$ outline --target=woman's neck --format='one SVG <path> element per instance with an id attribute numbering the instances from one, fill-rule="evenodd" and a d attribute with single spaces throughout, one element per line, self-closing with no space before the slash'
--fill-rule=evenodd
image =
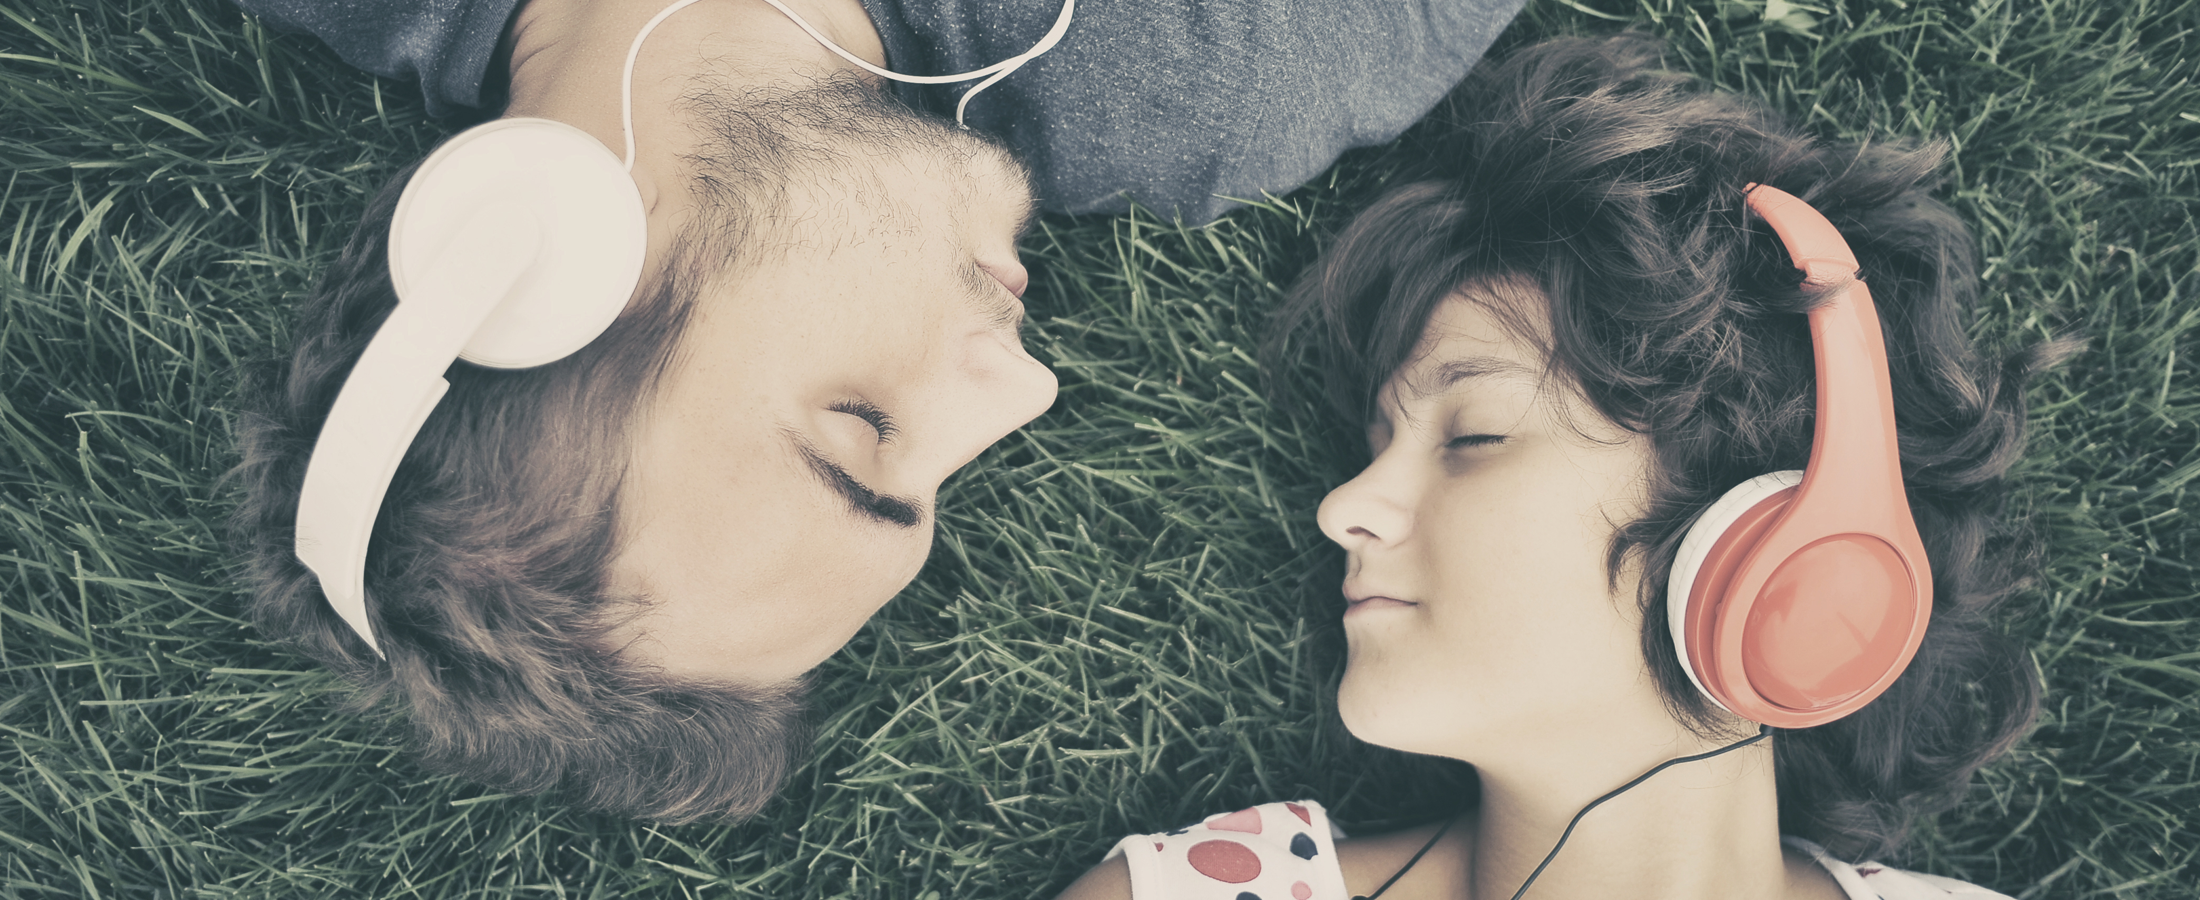
<path id="1" fill-rule="evenodd" d="M 1802 899 L 1841 900 L 1846 896 L 1820 865 L 1780 844 L 1771 746 L 1768 741 L 1707 759 L 1676 765 L 1596 807 L 1582 820 L 1523 900 L 1726 900 Z M 1464 816 L 1420 863 L 1385 894 L 1382 900 L 1510 900 L 1548 854 L 1580 809 L 1666 760 L 1716 749 L 1724 744 L 1683 739 L 1667 746 L 1622 753 L 1586 745 L 1578 755 L 1473 753 L 1482 785 L 1478 807 Z M 1390 876 L 1435 830 L 1431 828 L 1348 843 L 1342 860 L 1353 891 L 1365 895 Z"/>
<path id="2" fill-rule="evenodd" d="M 1639 900 L 1783 897 L 1789 876 L 1781 844 L 1770 745 L 1746 747 L 1721 756 L 1674 766 L 1597 807 L 1583 818 L 1563 848 L 1536 879 L 1530 895 L 1540 900 L 1623 897 Z M 1510 898 L 1548 854 L 1580 809 L 1651 767 L 1631 760 L 1601 766 L 1584 760 L 1578 767 L 1545 759 L 1481 765 L 1482 799 L 1466 851 L 1469 896 L 1481 900 Z M 1665 758 L 1700 752 L 1685 747 Z"/>

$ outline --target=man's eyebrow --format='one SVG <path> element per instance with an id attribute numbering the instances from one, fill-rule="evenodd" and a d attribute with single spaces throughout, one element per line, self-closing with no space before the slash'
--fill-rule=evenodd
<path id="1" fill-rule="evenodd" d="M 785 430 L 785 437 L 824 485 L 845 499 L 856 513 L 872 520 L 902 528 L 915 528 L 923 522 L 923 505 L 916 500 L 877 493 L 855 478 L 841 466 L 827 457 L 803 436 L 791 430 Z"/>

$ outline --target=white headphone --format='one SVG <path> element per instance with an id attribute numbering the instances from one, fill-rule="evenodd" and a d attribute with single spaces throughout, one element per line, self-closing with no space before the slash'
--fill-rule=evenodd
<path id="1" fill-rule="evenodd" d="M 630 46 L 622 75 L 623 163 L 592 135 L 562 122 L 531 118 L 498 119 L 458 133 L 426 159 L 404 189 L 393 219 L 388 248 L 391 281 L 398 300 L 345 380 L 314 445 L 300 493 L 295 539 L 295 554 L 317 578 L 333 610 L 380 656 L 367 613 L 364 582 L 368 543 L 380 506 L 405 452 L 448 388 L 444 373 L 458 360 L 500 369 L 530 368 L 562 359 L 596 339 L 624 309 L 640 282 L 647 240 L 645 208 L 633 179 L 632 77 L 642 43 L 659 22 L 698 0 L 678 0 L 647 21 Z M 957 123 L 970 98 L 1060 42 L 1071 18 L 1076 0 L 1066 0 L 1054 27 L 1030 51 L 973 72 L 943 76 L 908 76 L 879 69 L 841 49 L 777 0 L 766 0 L 833 52 L 882 77 L 918 83 L 945 83 L 986 76 L 957 105 Z"/>

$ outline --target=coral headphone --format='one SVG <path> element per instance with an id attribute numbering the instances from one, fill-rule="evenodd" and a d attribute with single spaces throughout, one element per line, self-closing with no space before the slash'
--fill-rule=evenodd
<path id="1" fill-rule="evenodd" d="M 1770 186 L 1751 185 L 1746 202 L 1782 239 L 1808 290 L 1826 299 L 1809 313 L 1817 384 L 1815 433 L 1807 469 L 1764 474 L 1730 490 L 1705 512 L 1682 540 L 1668 586 L 1669 626 L 1681 663 L 1696 686 L 1721 707 L 1751 721 L 1784 729 L 1821 725 L 1856 711 L 1885 691 L 1907 666 L 1922 642 L 1933 598 L 1928 562 L 1904 492 L 1885 344 L 1876 310 L 1849 246 L 1829 221 L 1803 201 Z"/>
<path id="2" fill-rule="evenodd" d="M 443 375 L 459 358 L 489 368 L 524 369 L 560 360 L 590 343 L 622 312 L 640 282 L 647 241 L 646 210 L 630 171 L 633 165 L 632 88 L 634 66 L 646 37 L 666 18 L 698 0 L 676 0 L 647 21 L 630 45 L 623 69 L 621 93 L 625 162 L 587 132 L 561 122 L 531 118 L 498 119 L 459 133 L 430 155 L 407 183 L 394 215 L 387 251 L 392 285 L 398 301 L 344 381 L 310 455 L 299 499 L 294 545 L 296 556 L 315 574 L 332 609 L 380 656 L 367 614 L 364 581 L 369 539 L 383 499 L 406 450 L 449 386 Z M 839 47 L 777 0 L 766 0 L 828 49 L 882 77 L 923 84 L 985 78 L 957 104 L 958 123 L 970 98 L 1058 44 L 1070 23 L 1076 0 L 1066 0 L 1053 27 L 1026 53 L 971 72 L 937 76 L 909 76 L 876 68 Z"/>

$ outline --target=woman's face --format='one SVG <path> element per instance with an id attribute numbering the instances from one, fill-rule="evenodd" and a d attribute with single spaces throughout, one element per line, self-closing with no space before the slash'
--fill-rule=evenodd
<path id="1" fill-rule="evenodd" d="M 1369 437 L 1373 460 L 1361 474 L 1328 494 L 1319 511 L 1319 525 L 1348 555 L 1344 627 L 1351 650 L 1338 704 L 1353 734 L 1378 745 L 1475 761 L 1611 737 L 1627 725 L 1672 732 L 1639 648 L 1640 620 L 1631 568 L 1614 584 L 1607 578 L 1606 553 L 1616 527 L 1640 514 L 1648 461 L 1645 441 L 1614 426 L 1546 373 L 1542 349 L 1511 334 L 1478 302 L 1456 294 L 1437 307 L 1414 353 L 1383 387 Z M 1540 295 L 1528 294 L 1531 320 L 1547 317 Z"/>

